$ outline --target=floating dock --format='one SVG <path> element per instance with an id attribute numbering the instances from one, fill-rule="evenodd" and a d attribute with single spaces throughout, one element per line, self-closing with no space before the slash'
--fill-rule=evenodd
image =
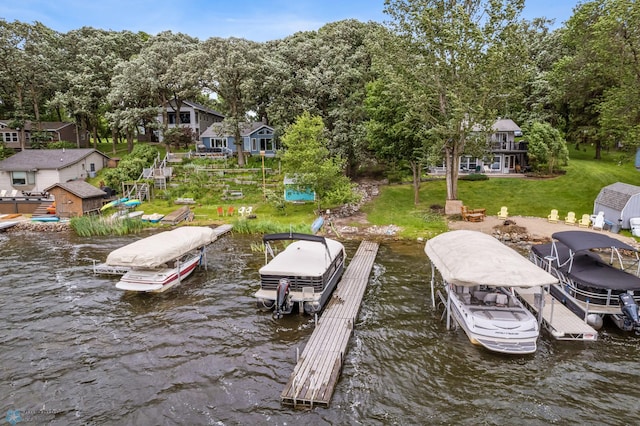
<path id="1" fill-rule="evenodd" d="M 544 293 L 543 320 L 543 324 L 554 338 L 560 340 L 597 340 L 598 332 L 575 314 L 568 308 L 545 291 Z M 540 294 L 540 288 L 519 288 L 515 290 L 519 298 L 537 315 L 539 311 L 536 301 L 536 296 Z"/>
<path id="2" fill-rule="evenodd" d="M 281 403 L 298 407 L 328 406 L 339 377 L 347 347 L 377 253 L 379 245 L 373 242 L 363 241 L 348 266 L 319 320 L 317 325 L 304 349 L 290 378 L 281 395 Z"/>
<path id="3" fill-rule="evenodd" d="M 94 260 L 93 270 L 94 274 L 117 275 L 123 275 L 128 272 L 132 268 L 121 266 L 112 266 L 105 263 L 96 264 Z M 231 231 L 233 226 L 229 224 L 225 224 L 214 228 L 214 235 L 215 239 L 211 242 L 214 242 L 223 235 Z"/>

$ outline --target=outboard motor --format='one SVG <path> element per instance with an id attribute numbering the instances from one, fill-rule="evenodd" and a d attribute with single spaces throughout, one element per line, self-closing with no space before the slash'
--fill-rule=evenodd
<path id="1" fill-rule="evenodd" d="M 288 314 L 292 312 L 293 306 L 293 302 L 291 301 L 290 290 L 290 283 L 288 279 L 282 277 L 279 281 L 276 291 L 276 301 L 274 315 L 273 315 L 275 319 L 280 319 L 284 314 Z"/>
<path id="2" fill-rule="evenodd" d="M 619 295 L 619 301 L 621 310 L 625 318 L 624 321 L 624 330 L 635 330 L 636 334 L 640 334 L 640 320 L 638 310 L 638 306 L 634 299 L 632 295 L 628 293 L 624 293 Z"/>

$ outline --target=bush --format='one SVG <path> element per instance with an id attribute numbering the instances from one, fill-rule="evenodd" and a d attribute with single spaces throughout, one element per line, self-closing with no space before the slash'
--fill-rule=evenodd
<path id="1" fill-rule="evenodd" d="M 489 179 L 489 178 L 486 174 L 476 173 L 470 173 L 472 174 L 465 175 L 461 175 L 459 176 L 459 180 L 472 181 L 484 181 Z"/>

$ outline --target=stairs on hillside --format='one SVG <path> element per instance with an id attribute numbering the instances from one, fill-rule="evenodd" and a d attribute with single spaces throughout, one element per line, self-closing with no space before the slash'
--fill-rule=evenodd
<path id="1" fill-rule="evenodd" d="M 42 202 L 34 211 L 32 214 L 34 216 L 44 216 L 48 214 L 47 209 L 47 207 L 52 203 L 50 202 Z"/>

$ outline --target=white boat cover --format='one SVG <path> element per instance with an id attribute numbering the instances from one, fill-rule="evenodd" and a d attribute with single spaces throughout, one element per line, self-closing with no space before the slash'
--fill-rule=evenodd
<path id="1" fill-rule="evenodd" d="M 320 242 L 300 240 L 289 244 L 286 249 L 277 255 L 266 265 L 259 269 L 259 273 L 269 275 L 286 275 L 312 277 L 320 277 L 325 273 L 332 261 L 344 248 L 340 242 L 330 239 L 325 239 L 327 246 Z M 326 252 L 328 247 L 329 253 Z"/>
<path id="2" fill-rule="evenodd" d="M 207 245 L 215 241 L 217 235 L 214 229 L 207 227 L 185 226 L 169 231 L 165 231 L 137 241 L 115 250 L 109 254 L 106 260 L 106 264 L 112 266 L 125 266 L 137 268 L 157 268 L 193 250 Z"/>
<path id="3" fill-rule="evenodd" d="M 549 285 L 557 283 L 558 279 L 534 264 L 514 250 L 505 245 L 492 236 L 477 231 L 459 230 L 441 234 L 427 241 L 425 248 L 425 252 L 446 281 L 451 284 L 463 286 L 472 286 L 481 285 L 505 287 L 528 287 Z"/>

